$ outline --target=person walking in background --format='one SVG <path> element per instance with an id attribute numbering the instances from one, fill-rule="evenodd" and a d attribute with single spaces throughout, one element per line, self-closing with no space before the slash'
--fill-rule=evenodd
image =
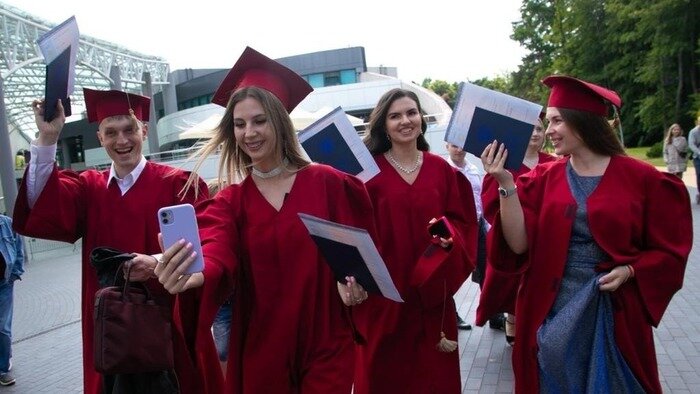
<path id="1" fill-rule="evenodd" d="M 621 100 L 614 91 L 567 76 L 549 76 L 542 81 L 551 88 L 546 115 L 549 125 L 546 132 L 556 152 L 562 159 L 539 165 L 516 180 L 503 166 L 508 153 L 496 140 L 486 147 L 481 157 L 486 172 L 493 176 L 502 190 L 499 202 L 500 209 L 489 235 L 489 261 L 497 270 L 523 273 L 516 308 L 517 339 L 512 353 L 516 392 L 596 392 L 661 393 L 652 328 L 658 325 L 674 293 L 682 287 L 685 268 L 692 243 L 692 217 L 687 189 L 680 179 L 639 160 L 627 156 L 606 118 L 608 101 L 619 108 Z"/>
<path id="2" fill-rule="evenodd" d="M 473 281 L 481 285 L 485 269 L 486 259 L 485 241 L 488 228 L 488 223 L 484 220 L 481 196 L 483 173 L 473 164 L 466 160 L 466 152 L 458 146 L 448 143 L 446 144 L 448 155 L 447 159 L 448 163 L 461 172 L 467 179 L 471 185 L 479 231 L 477 243 L 477 253 L 476 264 L 471 276 Z M 457 312 L 457 328 L 465 330 L 470 330 L 472 326 L 462 319 Z"/>
<path id="3" fill-rule="evenodd" d="M 144 282 L 153 296 L 165 303 L 171 304 L 173 299 L 155 279 L 153 272 L 157 262 L 153 254 L 159 253 L 157 212 L 159 208 L 171 205 L 195 202 L 208 197 L 204 183 L 198 196 L 190 194 L 184 196 L 180 193 L 190 173 L 146 160 L 142 153 L 143 144 L 148 134 L 150 98 L 117 90 L 101 91 L 84 88 L 88 122 L 97 122 L 97 138 L 112 161 L 110 168 L 104 171 L 88 170 L 80 173 L 57 169 L 55 158 L 58 139 L 66 120 L 61 102 L 57 101 L 57 115 L 50 123 L 44 120 L 44 105 L 55 105 L 37 99 L 32 103 L 38 138 L 31 143 L 31 159 L 19 190 L 14 212 L 14 228 L 18 233 L 33 237 L 73 243 L 82 237 L 82 290 L 81 295 L 84 393 L 88 394 L 111 393 L 113 389 L 135 382 L 163 382 L 165 386 L 183 393 L 193 393 L 203 384 L 201 374 L 192 368 L 190 360 L 194 355 L 187 353 L 187 344 L 177 320 L 173 319 L 172 344 L 175 361 L 175 371 L 161 371 L 142 374 L 103 375 L 96 371 L 93 363 L 94 299 L 99 286 L 96 268 L 90 263 L 90 252 L 97 247 L 107 247 L 137 255 L 127 263 L 131 265 L 130 280 Z M 215 353 L 213 339 L 207 346 L 203 345 L 199 350 Z"/>
<path id="4" fill-rule="evenodd" d="M 688 147 L 692 153 L 692 157 L 693 165 L 695 170 L 696 178 L 696 190 L 695 203 L 700 205 L 700 115 L 697 116 L 696 122 L 696 126 L 689 132 L 688 143 Z"/>
<path id="5" fill-rule="evenodd" d="M 667 171 L 677 176 L 682 179 L 683 175 L 687 168 L 687 163 L 688 143 L 686 139 L 683 135 L 683 131 L 679 124 L 672 124 L 669 128 L 664 139 L 663 157 L 667 167 Z"/>
<path id="6" fill-rule="evenodd" d="M 468 181 L 443 159 L 428 152 L 429 146 L 424 136 L 427 126 L 417 95 L 413 91 L 396 88 L 383 94 L 370 116 L 369 133 L 364 141 L 380 169 L 380 173 L 365 183 L 372 201 L 379 234 L 380 250 L 404 303 L 396 303 L 380 297 L 371 296 L 362 306 L 353 310 L 360 332 L 366 335 L 366 343 L 358 345 L 354 392 L 358 394 L 425 393 L 432 392 L 450 394 L 462 391 L 457 346 L 456 308 L 452 297 L 472 271 L 475 263 L 478 232 L 474 205 Z M 431 221 L 443 216 L 454 226 L 454 235 L 448 239 L 433 238 L 427 228 Z"/>
<path id="7" fill-rule="evenodd" d="M 321 164 L 310 164 L 303 156 L 289 112 L 312 91 L 311 86 L 294 72 L 250 48 L 246 49 L 217 90 L 212 101 L 227 107 L 212 139 L 201 149 L 197 169 L 209 154 L 221 149 L 219 180 L 230 185 L 204 204 L 198 216 L 205 268 L 203 273 L 184 275 L 185 270 L 194 260 L 191 246 L 176 244 L 164 251 L 162 262 L 156 269 L 159 279 L 170 292 L 187 294 L 187 289 L 203 287 L 195 342 L 212 335 L 210 329 L 214 316 L 226 298 L 234 291 L 225 389 L 214 393 L 350 393 L 352 389 L 355 332 L 349 306 L 361 304 L 368 295 L 351 277 L 347 282 L 338 283 L 298 214 L 304 213 L 339 223 L 362 228 L 375 235 L 371 203 L 363 183 L 355 177 Z M 232 184 L 236 175 L 242 183 Z"/>
<path id="8" fill-rule="evenodd" d="M 7 386 L 15 384 L 15 378 L 11 372 L 12 342 L 12 332 L 14 282 L 19 279 L 24 272 L 24 246 L 22 237 L 12 230 L 12 219 L 4 215 L 0 215 L 0 338 L 0 385 Z"/>
<path id="9" fill-rule="evenodd" d="M 488 318 L 490 328 L 504 328 L 507 344 L 513 345 L 515 338 L 515 306 L 521 275 L 506 274 L 495 270 L 491 264 L 487 264 L 484 277 L 482 290 L 476 314 L 476 325 L 483 326 Z M 554 161 L 555 157 L 542 151 L 545 144 L 544 128 L 541 118 L 534 128 L 521 167 L 511 173 L 514 179 L 532 170 L 538 164 Z M 499 196 L 498 183 L 492 175 L 487 174 L 484 178 L 481 196 L 484 208 L 484 215 L 489 222 L 495 222 L 499 208 Z M 545 117 L 543 112 L 540 117 Z M 506 317 L 502 316 L 505 311 Z"/>

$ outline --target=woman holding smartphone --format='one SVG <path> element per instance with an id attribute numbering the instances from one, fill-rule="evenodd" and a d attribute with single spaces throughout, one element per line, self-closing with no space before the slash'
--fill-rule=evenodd
<path id="1" fill-rule="evenodd" d="M 211 335 L 210 329 L 213 318 L 222 302 L 234 291 L 233 313 L 229 347 L 225 389 L 218 392 L 255 393 L 350 393 L 352 388 L 355 333 L 347 306 L 362 303 L 368 295 L 350 277 L 347 283 L 338 283 L 297 214 L 307 214 L 374 232 L 370 199 L 361 181 L 324 165 L 311 164 L 303 158 L 289 113 L 312 89 L 303 79 L 290 70 L 248 47 L 220 86 L 212 101 L 227 108 L 214 136 L 204 148 L 201 160 L 221 147 L 220 179 L 230 184 L 204 205 L 198 218 L 205 264 L 204 272 L 186 276 L 185 271 L 196 257 L 191 246 L 183 242 L 166 249 L 156 271 L 165 288 L 174 293 L 202 286 L 201 311 L 197 330 L 197 336 Z M 234 176 L 243 181 L 234 185 Z"/>
<path id="2" fill-rule="evenodd" d="M 424 135 L 427 127 L 418 98 L 412 91 L 394 88 L 383 95 L 370 116 L 369 135 L 365 142 L 380 168 L 380 173 L 366 183 L 374 208 L 374 213 L 381 241 L 380 248 L 391 275 L 405 302 L 400 304 L 374 296 L 354 311 L 360 332 L 366 333 L 366 343 L 358 347 L 354 391 L 359 394 L 374 393 L 459 393 L 461 389 L 458 353 L 456 349 L 456 308 L 452 297 L 472 270 L 475 262 L 477 229 L 473 196 L 467 179 L 456 171 L 443 159 L 427 152 L 429 147 Z M 428 229 L 430 222 L 436 223 L 432 231 L 444 236 L 433 238 Z M 450 237 L 447 223 L 452 224 Z M 436 221 L 444 216 L 446 222 Z"/>

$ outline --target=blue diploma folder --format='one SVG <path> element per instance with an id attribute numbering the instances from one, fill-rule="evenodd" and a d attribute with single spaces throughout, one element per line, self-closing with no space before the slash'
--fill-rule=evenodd
<path id="1" fill-rule="evenodd" d="M 69 46 L 57 57 L 50 63 L 46 65 L 45 99 L 44 108 L 44 120 L 48 122 L 52 121 L 57 113 L 57 102 L 60 98 L 66 118 L 71 115 L 70 99 L 68 96 L 68 81 L 70 74 L 70 61 L 71 47 Z"/>
<path id="2" fill-rule="evenodd" d="M 316 162 L 328 165 L 346 173 L 353 175 L 357 175 L 364 170 L 363 168 L 344 139 L 335 123 L 331 123 L 316 134 L 302 142 L 302 146 L 312 160 Z"/>
<path id="3" fill-rule="evenodd" d="M 534 128 L 532 124 L 520 121 L 482 108 L 476 107 L 463 150 L 480 157 L 487 145 L 496 140 L 500 143 L 504 143 L 508 153 L 505 165 L 505 169 L 517 170 L 521 165 Z"/>

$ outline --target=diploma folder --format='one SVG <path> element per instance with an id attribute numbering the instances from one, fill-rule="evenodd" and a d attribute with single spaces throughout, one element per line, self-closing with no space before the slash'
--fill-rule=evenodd
<path id="1" fill-rule="evenodd" d="M 520 168 L 534 128 L 538 121 L 542 106 L 513 96 L 468 83 L 461 83 L 453 113 L 448 125 L 445 136 L 445 141 L 461 147 L 467 152 L 480 157 L 487 145 L 496 140 L 500 143 L 504 143 L 508 153 L 505 165 L 505 169 L 516 170 Z"/>
<path id="2" fill-rule="evenodd" d="M 329 221 L 299 212 L 299 216 L 330 267 L 337 281 L 345 283 L 345 276 L 354 276 L 357 282 L 369 293 L 380 294 L 386 298 L 398 302 L 403 301 L 391 278 L 386 266 L 369 234 L 366 230 Z"/>
<path id="3" fill-rule="evenodd" d="M 71 116 L 71 109 L 69 96 L 73 92 L 76 72 L 76 68 L 79 45 L 79 31 L 75 15 L 49 30 L 36 40 L 37 44 L 46 64 L 46 71 L 44 113 L 44 120 L 50 122 L 55 117 L 57 100 L 61 100 L 66 117 Z"/>
<path id="4" fill-rule="evenodd" d="M 52 121 L 56 115 L 57 111 L 57 102 L 60 98 L 66 118 L 71 115 L 71 111 L 70 100 L 68 91 L 70 72 L 71 48 L 68 47 L 57 57 L 53 61 L 46 65 L 45 101 L 44 106 L 44 120 L 48 122 Z"/>
<path id="5" fill-rule="evenodd" d="M 328 165 L 343 172 L 353 175 L 366 182 L 380 172 L 379 168 L 368 149 L 340 106 L 332 111 L 313 123 L 298 134 L 298 138 L 304 150 L 312 161 Z"/>

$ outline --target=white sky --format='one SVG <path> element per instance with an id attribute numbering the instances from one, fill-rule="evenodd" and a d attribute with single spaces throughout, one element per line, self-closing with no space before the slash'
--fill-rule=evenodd
<path id="1" fill-rule="evenodd" d="M 75 14 L 81 34 L 109 41 L 135 51 L 165 58 L 173 70 L 185 68 L 230 68 L 247 45 L 272 58 L 277 58 L 318 51 L 363 45 L 368 67 L 385 66 L 398 68 L 399 78 L 420 83 L 426 77 L 454 82 L 497 76 L 516 69 L 526 51 L 509 38 L 512 33 L 512 22 L 519 20 L 521 0 L 430 0 L 426 1 L 350 0 L 343 2 L 323 0 L 272 1 L 268 0 L 234 1 L 197 0 L 192 2 L 153 0 L 87 0 L 0 0 L 32 15 L 56 24 Z"/>

